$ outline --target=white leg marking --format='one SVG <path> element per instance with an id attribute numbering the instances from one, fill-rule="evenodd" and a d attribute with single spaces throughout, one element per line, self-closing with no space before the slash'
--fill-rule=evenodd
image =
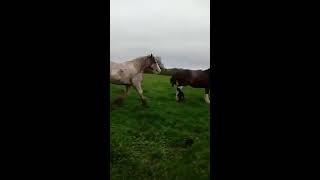
<path id="1" fill-rule="evenodd" d="M 176 101 L 180 100 L 179 99 L 178 96 L 179 93 L 177 89 L 176 92 Z"/>
<path id="2" fill-rule="evenodd" d="M 209 95 L 207 94 L 205 94 L 205 99 L 206 103 L 209 103 L 210 105 Z"/>

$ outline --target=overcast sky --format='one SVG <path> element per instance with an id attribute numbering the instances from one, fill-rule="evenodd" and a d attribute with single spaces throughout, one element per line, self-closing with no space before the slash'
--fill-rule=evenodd
<path id="1" fill-rule="evenodd" d="M 207 69 L 210 65 L 210 0 L 111 0 L 110 5 L 110 34 L 110 42 L 111 60 L 117 62 L 122 62 L 137 57 L 147 55 L 151 53 L 157 56 L 161 56 L 163 64 L 168 68 L 174 67 L 192 69 Z"/>

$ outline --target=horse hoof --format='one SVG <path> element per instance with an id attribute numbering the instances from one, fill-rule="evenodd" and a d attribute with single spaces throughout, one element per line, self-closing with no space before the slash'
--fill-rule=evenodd
<path id="1" fill-rule="evenodd" d="M 147 101 L 146 100 L 142 100 L 142 104 L 143 106 L 147 106 Z"/>
<path id="2" fill-rule="evenodd" d="M 142 106 L 148 108 L 150 106 L 146 103 L 142 103 Z"/>
<path id="3" fill-rule="evenodd" d="M 208 94 L 206 94 L 204 98 L 206 102 L 206 103 L 210 104 L 210 100 Z"/>
<path id="4" fill-rule="evenodd" d="M 114 100 L 113 104 L 115 104 L 119 105 L 123 104 L 123 100 L 125 99 L 121 98 L 116 98 L 118 99 Z"/>

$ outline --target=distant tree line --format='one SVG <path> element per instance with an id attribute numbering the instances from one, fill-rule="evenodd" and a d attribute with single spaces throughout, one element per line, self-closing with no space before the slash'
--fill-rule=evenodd
<path id="1" fill-rule="evenodd" d="M 170 69 L 161 69 L 161 71 L 160 75 L 165 75 L 170 76 L 175 72 L 180 70 L 184 70 L 180 68 L 172 68 Z M 145 73 L 149 74 L 153 74 L 152 70 L 147 69 L 146 71 L 145 69 Z"/>

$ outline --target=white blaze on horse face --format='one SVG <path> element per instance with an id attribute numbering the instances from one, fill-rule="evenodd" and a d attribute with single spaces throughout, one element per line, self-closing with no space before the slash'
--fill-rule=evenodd
<path id="1" fill-rule="evenodd" d="M 151 67 L 154 73 L 159 74 L 161 71 L 161 69 L 158 64 L 156 60 L 155 63 L 152 64 Z"/>
<path id="2" fill-rule="evenodd" d="M 205 101 L 210 104 L 210 102 L 209 95 L 207 94 L 205 94 Z"/>

